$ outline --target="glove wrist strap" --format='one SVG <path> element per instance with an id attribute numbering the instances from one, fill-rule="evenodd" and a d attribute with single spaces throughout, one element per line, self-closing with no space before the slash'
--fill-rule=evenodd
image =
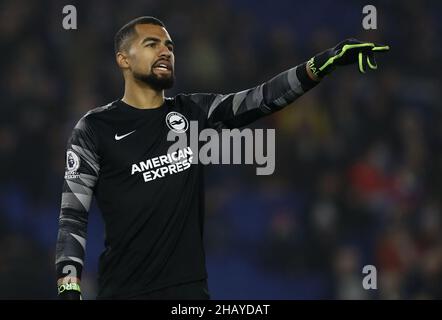
<path id="1" fill-rule="evenodd" d="M 314 61 L 314 57 L 312 57 L 312 58 L 308 60 L 307 64 L 310 70 L 317 78 L 321 79 L 322 77 L 320 75 L 319 69 L 316 67 Z"/>
<path id="2" fill-rule="evenodd" d="M 332 58 L 333 54 L 330 49 L 325 51 L 320 53 L 311 58 L 307 63 L 310 69 L 314 75 L 320 79 L 321 79 L 326 75 L 332 72 L 336 67 L 331 63 L 326 63 Z"/>
<path id="3" fill-rule="evenodd" d="M 60 294 L 67 291 L 74 291 L 80 293 L 81 293 L 80 285 L 77 283 L 65 283 L 67 284 L 62 284 L 58 286 L 58 294 Z"/>

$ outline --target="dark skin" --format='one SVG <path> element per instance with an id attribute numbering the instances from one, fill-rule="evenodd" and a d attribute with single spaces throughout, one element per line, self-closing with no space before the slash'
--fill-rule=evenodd
<path id="1" fill-rule="evenodd" d="M 160 107 L 164 101 L 164 90 L 158 90 L 153 88 L 144 82 L 137 79 L 136 74 L 141 74 L 145 75 L 153 73 L 158 77 L 173 77 L 175 59 L 173 49 L 173 43 L 169 34 L 165 28 L 157 25 L 149 24 L 140 24 L 135 26 L 136 35 L 131 39 L 126 47 L 116 54 L 116 59 L 119 66 L 122 70 L 125 81 L 125 92 L 122 101 L 134 107 L 142 109 L 147 109 Z M 308 66 L 306 66 L 307 72 L 312 80 L 319 81 L 313 74 Z"/>
<path id="2" fill-rule="evenodd" d="M 135 26 L 136 35 L 129 41 L 129 46 L 116 54 L 116 58 L 118 65 L 122 70 L 125 81 L 125 91 L 122 100 L 126 103 L 137 108 L 145 109 L 158 107 L 162 105 L 164 101 L 164 90 L 156 90 L 152 88 L 147 84 L 137 79 L 133 74 L 147 74 L 154 73 L 158 78 L 167 77 L 173 77 L 174 65 L 174 61 L 173 44 L 170 36 L 165 28 L 151 24 L 141 24 Z"/>

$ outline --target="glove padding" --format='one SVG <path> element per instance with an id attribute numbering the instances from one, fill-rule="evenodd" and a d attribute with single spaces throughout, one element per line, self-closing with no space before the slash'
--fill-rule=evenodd
<path id="1" fill-rule="evenodd" d="M 334 47 L 318 54 L 310 59 L 308 62 L 310 69 L 314 75 L 321 79 L 326 75 L 330 73 L 338 66 L 340 66 L 358 63 L 360 72 L 364 73 L 369 69 L 376 70 L 377 66 L 374 53 L 379 52 L 384 52 L 390 49 L 388 45 L 381 45 L 369 42 L 364 42 L 354 39 L 346 39 Z"/>

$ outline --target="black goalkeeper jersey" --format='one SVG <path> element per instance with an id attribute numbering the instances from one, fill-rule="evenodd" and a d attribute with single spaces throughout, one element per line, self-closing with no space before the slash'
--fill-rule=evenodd
<path id="1" fill-rule="evenodd" d="M 208 128 L 241 127 L 265 115 L 283 108 L 316 84 L 309 79 L 303 64 L 279 75 L 266 83 L 251 89 L 226 95 L 214 94 L 200 94 L 178 95 L 165 101 L 160 107 L 152 109 L 137 109 L 119 100 L 90 111 L 76 124 L 68 143 L 66 153 L 66 169 L 63 190 L 56 253 L 56 265 L 59 278 L 68 276 L 80 279 L 84 259 L 88 213 L 91 200 L 94 195 L 103 217 L 105 228 L 105 249 L 100 257 L 98 281 L 98 298 L 128 298 L 182 283 L 200 280 L 207 278 L 203 240 L 204 216 L 204 190 L 203 165 L 196 163 L 192 164 L 192 160 L 199 150 L 190 144 L 190 125 L 198 122 L 198 130 Z M 186 135 L 188 144 L 171 151 L 175 141 L 167 141 L 170 130 L 179 135 Z"/>

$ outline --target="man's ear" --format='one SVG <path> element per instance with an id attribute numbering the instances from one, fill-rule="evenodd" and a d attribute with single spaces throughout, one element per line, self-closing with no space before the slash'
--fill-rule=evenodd
<path id="1" fill-rule="evenodd" d="M 128 59 L 126 54 L 122 52 L 117 52 L 116 56 L 116 60 L 119 67 L 123 69 L 125 69 L 129 68 L 129 64 Z"/>

